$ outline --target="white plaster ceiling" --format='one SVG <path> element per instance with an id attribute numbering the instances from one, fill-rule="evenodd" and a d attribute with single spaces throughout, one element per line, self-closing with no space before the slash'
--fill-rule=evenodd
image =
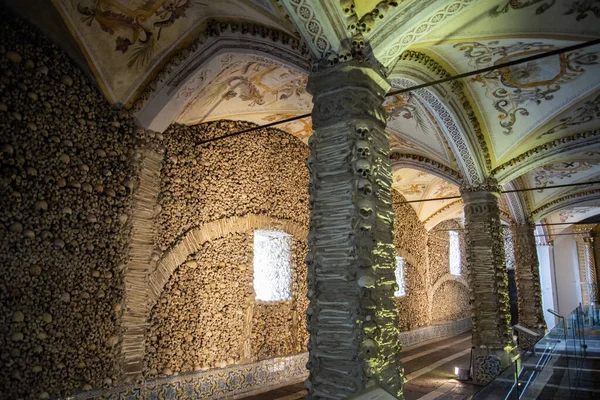
<path id="1" fill-rule="evenodd" d="M 533 208 L 536 208 L 549 201 L 575 191 L 583 190 L 586 186 L 581 186 L 562 188 L 548 189 L 540 190 L 547 186 L 561 185 L 568 184 L 600 180 L 600 161 L 570 161 L 546 165 L 535 169 L 524 176 L 524 180 L 528 188 L 541 188 L 539 190 L 527 192 Z"/>
<path id="2" fill-rule="evenodd" d="M 596 89 L 590 94 L 582 97 L 573 103 L 562 112 L 556 115 L 538 127 L 534 139 L 540 144 L 552 139 L 563 137 L 574 133 L 592 130 L 598 128 L 598 122 L 597 118 L 600 117 L 600 95 Z"/>
<path id="3" fill-rule="evenodd" d="M 598 12 L 598 6 L 596 1 L 555 0 L 476 0 L 472 5 L 461 10 L 460 17 L 455 22 L 439 24 L 425 36 L 416 41 L 416 45 L 426 43 L 438 43 L 449 40 L 461 40 L 467 38 L 489 38 L 558 36 L 564 38 L 585 38 L 597 37 L 600 31 L 594 12 Z M 455 7 L 461 1 L 454 0 Z"/>
<path id="4" fill-rule="evenodd" d="M 594 204 L 585 206 L 573 207 L 561 210 L 554 213 L 545 218 L 545 223 L 552 224 L 561 224 L 559 225 L 549 225 L 548 228 L 552 234 L 558 234 L 569 228 L 569 223 L 576 223 L 599 214 L 600 214 L 600 203 L 595 205 Z"/>
<path id="5" fill-rule="evenodd" d="M 206 68 L 196 74 L 201 78 L 202 83 L 183 90 L 180 96 L 187 96 L 187 103 L 176 121 L 185 124 L 195 124 L 220 119 L 245 120 L 261 125 L 287 119 L 299 115 L 310 113 L 312 108 L 312 97 L 306 90 L 307 76 L 278 62 L 254 55 L 226 53 L 208 63 Z M 386 98 L 384 105 L 388 114 L 388 124 L 387 129 L 390 134 L 392 149 L 399 152 L 422 155 L 452 167 L 455 163 L 445 140 L 434 118 L 416 97 L 408 95 Z M 313 132 L 310 118 L 303 119 L 279 125 L 276 127 L 295 135 L 306 143 Z"/>
<path id="6" fill-rule="evenodd" d="M 564 155 L 554 149 L 553 162 L 533 169 L 527 166 L 528 158 L 532 161 L 548 149 L 570 143 L 582 133 L 600 128 L 598 121 L 600 114 L 600 45 L 587 48 L 463 79 L 463 90 L 474 109 L 489 154 L 490 170 L 510 161 L 509 168 L 515 169 L 514 176 L 520 176 L 520 188 L 532 188 L 600 180 L 599 153 L 598 146 L 586 146 L 586 140 L 579 139 L 578 148 Z M 449 23 L 441 23 L 413 42 L 409 49 L 429 56 L 451 75 L 463 73 L 509 61 L 576 44 L 600 37 L 600 4 L 594 1 L 550 0 L 528 1 L 482 0 L 463 8 L 458 18 Z M 527 192 L 523 194 L 531 211 L 550 203 L 554 209 L 558 199 L 565 198 L 570 206 L 577 203 L 572 194 L 600 187 L 595 185 Z M 465 126 L 463 134 L 471 136 L 471 142 L 479 140 Z M 485 149 L 480 146 L 477 152 L 482 153 Z M 461 1 L 454 1 L 457 8 Z M 552 141 L 552 147 L 545 147 Z"/>
<path id="7" fill-rule="evenodd" d="M 409 168 L 401 168 L 393 171 L 393 188 L 400 192 L 408 201 L 456 196 L 460 195 L 458 186 L 448 182 L 443 179 L 429 173 Z M 448 205 L 457 201 L 457 199 L 410 203 L 420 220 L 424 222 Z M 444 213 L 443 219 L 455 218 L 458 210 L 451 210 L 446 214 Z"/>
<path id="8" fill-rule="evenodd" d="M 416 97 L 409 94 L 388 97 L 385 102 L 384 106 L 388 114 L 387 130 L 391 135 L 393 150 L 424 155 L 432 159 L 442 162 L 447 165 L 453 165 L 454 163 L 448 146 L 435 120 L 428 110 L 424 107 Z"/>

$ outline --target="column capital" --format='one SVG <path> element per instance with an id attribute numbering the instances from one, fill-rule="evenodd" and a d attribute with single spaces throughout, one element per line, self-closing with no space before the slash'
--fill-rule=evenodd
<path id="1" fill-rule="evenodd" d="M 460 189 L 461 194 L 463 195 L 471 193 L 487 192 L 500 194 L 503 188 L 498 183 L 495 178 L 487 177 L 483 182 L 471 185 L 462 185 Z"/>
<path id="2" fill-rule="evenodd" d="M 333 125 L 353 119 L 367 119 L 373 121 L 377 121 L 382 129 L 386 126 L 386 114 L 382 104 L 391 85 L 387 80 L 368 63 L 352 60 L 321 71 L 316 72 L 309 76 L 307 87 L 308 92 L 313 95 L 313 104 L 312 121 L 314 129 Z"/>
<path id="3" fill-rule="evenodd" d="M 307 84 L 307 91 L 315 97 L 319 96 L 323 93 L 327 93 L 341 88 L 354 87 L 358 88 L 369 89 L 374 93 L 382 97 L 389 91 L 391 85 L 384 76 L 377 71 L 369 63 L 355 60 L 352 60 L 347 62 L 338 64 L 332 67 L 312 73 L 309 77 Z"/>
<path id="4" fill-rule="evenodd" d="M 587 245 L 592 245 L 594 241 L 594 237 L 590 236 L 588 237 L 583 237 L 583 242 Z"/>

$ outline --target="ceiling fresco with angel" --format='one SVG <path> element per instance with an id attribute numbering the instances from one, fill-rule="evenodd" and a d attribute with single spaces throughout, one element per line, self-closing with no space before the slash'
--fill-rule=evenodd
<path id="1" fill-rule="evenodd" d="M 221 66 L 219 71 L 210 82 L 205 85 L 188 104 L 177 120 L 181 123 L 192 124 L 218 119 L 246 120 L 260 124 L 271 122 L 279 116 L 285 119 L 288 115 L 292 116 L 309 112 L 312 105 L 312 97 L 306 92 L 306 82 L 307 78 L 304 74 L 268 60 L 256 57 L 249 61 L 232 55 L 221 56 Z"/>

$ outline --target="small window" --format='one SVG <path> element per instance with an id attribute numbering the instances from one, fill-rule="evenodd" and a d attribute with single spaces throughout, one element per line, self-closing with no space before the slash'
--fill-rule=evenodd
<path id="1" fill-rule="evenodd" d="M 253 285 L 256 296 L 256 300 L 267 301 L 276 301 L 291 300 L 291 264 L 290 259 L 291 235 L 280 231 L 262 230 L 254 230 L 254 276 Z"/>
<path id="2" fill-rule="evenodd" d="M 455 275 L 461 275 L 461 261 L 460 246 L 459 233 L 455 231 L 449 231 L 449 258 L 450 274 Z"/>
<path id="3" fill-rule="evenodd" d="M 401 297 L 406 295 L 405 269 L 405 259 L 399 256 L 396 256 L 396 266 L 395 273 L 396 281 L 398 286 L 398 290 L 394 292 L 395 297 Z"/>

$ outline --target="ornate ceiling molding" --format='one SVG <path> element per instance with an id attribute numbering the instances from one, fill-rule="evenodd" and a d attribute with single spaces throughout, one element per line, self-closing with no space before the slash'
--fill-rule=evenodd
<path id="1" fill-rule="evenodd" d="M 478 161 L 477 153 L 469 142 L 465 139 L 464 126 L 470 123 L 454 112 L 454 107 L 446 101 L 448 96 L 439 95 L 428 89 L 420 89 L 412 92 L 419 100 L 435 117 L 454 155 L 466 181 L 471 184 L 481 181 L 485 175 L 484 169 Z M 415 81 L 405 78 L 400 79 L 393 79 L 394 87 L 409 87 L 415 85 Z"/>
<path id="2" fill-rule="evenodd" d="M 566 160 L 574 156 L 579 160 L 587 158 L 593 158 L 597 159 L 600 154 L 600 129 L 596 129 L 567 136 L 550 141 L 525 152 L 518 156 L 498 166 L 492 171 L 492 175 L 502 184 L 509 182 L 517 178 L 538 167 Z"/>
<path id="3" fill-rule="evenodd" d="M 529 211 L 526 203 L 523 198 L 524 196 L 519 192 L 514 192 L 510 193 L 506 193 L 502 195 L 506 200 L 510 212 L 511 220 L 518 224 L 525 224 L 529 222 Z M 505 190 L 513 190 L 520 189 L 520 184 L 519 186 L 518 181 L 507 183 L 504 187 Z"/>
<path id="4" fill-rule="evenodd" d="M 468 7 L 477 3 L 476 0 L 455 0 L 451 1 L 443 1 L 445 4 L 432 13 L 426 18 L 406 32 L 402 33 L 398 40 L 398 35 L 389 35 L 389 40 L 379 45 L 378 54 L 381 50 L 382 54 L 378 55 L 379 61 L 389 69 L 393 69 L 400 58 L 401 54 L 413 44 L 440 25 L 440 24 L 447 23 Z M 441 2 L 437 1 L 432 4 L 438 4 Z"/>
<path id="5" fill-rule="evenodd" d="M 532 216 L 535 221 L 538 221 L 557 211 L 574 206 L 582 206 L 591 201 L 600 201 L 600 189 L 594 189 L 571 194 L 552 200 L 539 207 L 532 212 Z"/>
<path id="6" fill-rule="evenodd" d="M 394 152 L 390 154 L 390 159 L 393 169 L 406 168 L 412 168 L 435 175 L 458 186 L 463 185 L 463 177 L 459 172 L 443 164 L 421 155 Z"/>
<path id="7" fill-rule="evenodd" d="M 471 133 L 470 141 L 475 142 L 480 151 L 471 153 L 472 160 L 481 160 L 485 165 L 480 168 L 485 176 L 491 169 L 491 158 L 487 143 L 475 110 L 465 93 L 463 85 L 459 80 L 455 80 L 443 85 L 439 85 L 433 90 L 440 91 L 444 88 L 448 88 L 450 93 L 444 95 L 446 102 L 463 113 L 468 121 L 465 126 L 469 127 L 466 133 Z M 418 79 L 422 83 L 434 79 L 440 79 L 447 78 L 451 76 L 439 63 L 426 54 L 414 51 L 405 51 L 400 57 L 399 62 L 403 68 L 395 68 L 391 75 L 411 75 L 411 78 Z M 412 72 L 411 64 L 415 64 L 424 68 L 428 72 L 426 76 L 421 76 Z"/>
<path id="8" fill-rule="evenodd" d="M 306 41 L 313 55 L 318 59 L 320 59 L 329 52 L 337 52 L 340 48 L 343 41 L 348 38 L 347 24 L 341 7 L 335 1 L 317 0 L 277 0 L 296 27 L 301 35 Z"/>
<path id="9" fill-rule="evenodd" d="M 190 93 L 204 85 L 208 79 L 202 73 L 202 68 L 218 56 L 230 53 L 237 53 L 258 56 L 277 64 L 278 63 L 307 74 L 311 66 L 311 57 L 308 48 L 298 40 L 284 33 L 258 25 L 251 24 L 210 21 L 205 32 L 187 47 L 169 61 L 147 86 L 131 108 L 136 114 L 138 121 L 144 128 L 162 132 L 177 116 L 191 97 Z M 180 95 L 183 91 L 187 95 Z"/>
<path id="10" fill-rule="evenodd" d="M 463 208 L 464 204 L 462 198 L 452 202 L 443 207 L 438 210 L 433 214 L 423 221 L 424 226 L 428 231 L 435 227 L 436 225 L 452 216 Z"/>

